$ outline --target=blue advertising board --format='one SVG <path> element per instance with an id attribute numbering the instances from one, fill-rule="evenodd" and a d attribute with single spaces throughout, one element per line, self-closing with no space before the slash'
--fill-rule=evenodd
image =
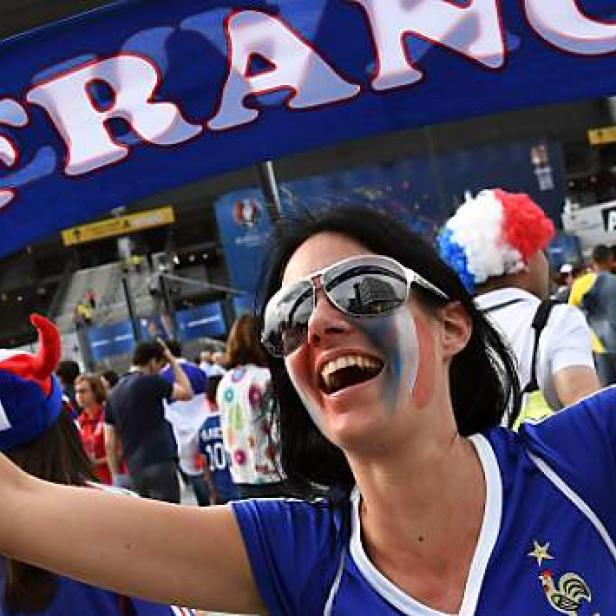
<path id="1" fill-rule="evenodd" d="M 437 158 L 438 171 L 444 185 L 443 191 L 447 198 L 450 213 L 462 202 L 466 191 L 475 194 L 483 188 L 499 187 L 512 192 L 524 192 L 530 195 L 552 219 L 557 226 L 561 226 L 561 211 L 565 199 L 566 185 L 565 169 L 561 145 L 558 141 L 547 137 L 539 137 L 534 139 L 516 140 L 478 145 L 459 149 L 441 154 Z"/>
<path id="2" fill-rule="evenodd" d="M 503 0 L 491 2 L 453 2 L 449 0 L 278 0 L 125 0 L 0 42 L 0 258 L 42 237 L 160 191 L 294 152 L 317 148 L 357 137 L 547 103 L 605 96 L 616 93 L 616 9 L 613 0 Z"/>
<path id="3" fill-rule="evenodd" d="M 463 200 L 466 192 L 475 193 L 484 188 L 499 187 L 516 192 L 525 192 L 532 196 L 559 225 L 561 210 L 566 188 L 564 166 L 560 144 L 553 139 L 541 137 L 533 139 L 481 144 L 476 146 L 435 153 L 431 156 L 412 157 L 349 169 L 343 169 L 281 184 L 282 206 L 285 211 L 303 207 L 310 209 L 357 204 L 378 207 L 406 222 L 415 231 L 430 237 Z"/>
<path id="4" fill-rule="evenodd" d="M 234 296 L 232 299 L 232 304 L 235 316 L 237 317 L 243 314 L 253 314 L 255 307 L 255 295 L 247 293 L 246 294 Z"/>
<path id="5" fill-rule="evenodd" d="M 220 302 L 213 302 L 192 308 L 181 310 L 176 312 L 176 319 L 178 336 L 180 340 L 185 341 L 203 337 L 214 337 L 225 336 L 227 329 L 223 309 Z"/>
<path id="6" fill-rule="evenodd" d="M 575 236 L 569 235 L 563 232 L 559 232 L 551 243 L 547 250 L 547 255 L 552 269 L 557 270 L 564 264 L 578 264 L 583 262 L 582 252 L 580 244 L 579 238 Z"/>
<path id="7" fill-rule="evenodd" d="M 215 302 L 176 312 L 177 335 L 180 340 L 185 341 L 201 337 L 216 337 L 223 336 L 227 333 L 227 329 L 222 306 L 220 302 Z M 130 320 L 126 319 L 112 324 L 88 327 L 87 334 L 93 361 L 97 363 L 112 357 L 132 352 L 136 344 Z M 168 338 L 170 333 L 159 317 L 154 316 L 140 320 L 142 339 L 149 339 L 157 337 Z"/>
<path id="8" fill-rule="evenodd" d="M 132 352 L 135 342 L 132 327 L 130 320 L 125 320 L 111 324 L 93 327 L 90 327 L 87 332 L 89 342 L 92 354 L 92 358 L 95 362 L 99 362 L 107 358 Z"/>

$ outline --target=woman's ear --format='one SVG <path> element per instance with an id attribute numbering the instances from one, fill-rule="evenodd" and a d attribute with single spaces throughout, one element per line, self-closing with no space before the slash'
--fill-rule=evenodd
<path id="1" fill-rule="evenodd" d="M 443 356 L 448 359 L 452 358 L 457 354 L 464 349 L 470 338 L 472 333 L 472 323 L 471 319 L 463 305 L 458 301 L 451 301 L 439 310 L 440 320 L 442 327 L 442 334 L 441 338 L 442 342 Z"/>

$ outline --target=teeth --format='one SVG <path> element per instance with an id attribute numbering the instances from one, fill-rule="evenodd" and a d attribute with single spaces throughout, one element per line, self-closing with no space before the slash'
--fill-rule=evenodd
<path id="1" fill-rule="evenodd" d="M 334 360 L 327 362 L 323 367 L 321 371 L 321 376 L 328 387 L 331 383 L 331 375 L 337 371 L 350 366 L 357 366 L 363 369 L 378 369 L 380 366 L 379 362 L 371 358 L 360 355 L 349 355 L 339 357 Z"/>

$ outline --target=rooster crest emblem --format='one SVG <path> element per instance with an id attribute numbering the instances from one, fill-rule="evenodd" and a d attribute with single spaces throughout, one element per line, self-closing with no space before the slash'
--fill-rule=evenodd
<path id="1" fill-rule="evenodd" d="M 551 606 L 560 613 L 570 616 L 577 616 L 580 608 L 583 601 L 591 602 L 592 598 L 591 591 L 585 581 L 578 575 L 574 573 L 565 573 L 558 580 L 556 585 L 554 580 L 553 573 L 549 570 L 543 570 L 539 576 L 546 597 Z"/>

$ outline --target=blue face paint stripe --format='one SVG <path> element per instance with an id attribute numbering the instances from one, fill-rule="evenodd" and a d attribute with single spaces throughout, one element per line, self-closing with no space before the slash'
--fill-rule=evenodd
<path id="1" fill-rule="evenodd" d="M 346 316 L 342 317 L 365 336 L 370 345 L 385 364 L 382 382 L 383 399 L 388 412 L 392 417 L 399 408 L 402 396 L 406 393 L 410 396 L 417 375 L 419 360 L 419 346 L 414 319 L 409 306 L 384 317 L 365 319 Z M 323 432 L 323 428 L 320 420 L 321 410 L 310 389 L 302 387 L 299 379 L 294 378 L 290 365 L 285 361 L 290 378 L 299 396 L 316 426 Z"/>
<path id="2" fill-rule="evenodd" d="M 391 315 L 386 316 L 381 319 L 352 319 L 353 325 L 363 332 L 385 363 L 383 394 L 391 413 L 395 412 L 398 407 L 401 388 L 404 384 L 405 371 L 409 374 L 407 386 L 412 389 L 416 377 L 418 361 L 417 353 L 418 347 L 414 323 L 412 316 L 408 307 L 396 311 Z"/>

